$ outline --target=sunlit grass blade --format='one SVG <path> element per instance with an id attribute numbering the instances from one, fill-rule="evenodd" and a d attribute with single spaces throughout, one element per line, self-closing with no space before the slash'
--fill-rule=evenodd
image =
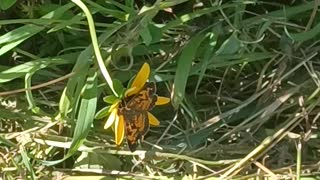
<path id="1" fill-rule="evenodd" d="M 84 81 L 85 83 L 86 72 L 88 72 L 88 69 L 91 63 L 94 63 L 91 61 L 93 54 L 93 47 L 94 46 L 90 45 L 83 51 L 82 51 L 78 57 L 76 64 L 74 66 L 72 71 L 76 73 L 73 77 L 70 78 L 67 84 L 65 92 L 63 96 L 61 96 L 60 101 L 59 107 L 60 107 L 59 117 L 63 118 L 64 117 L 68 119 L 70 118 L 72 119 L 75 115 L 76 114 L 71 112 L 71 113 L 72 114 L 68 115 L 70 113 L 70 109 L 75 109 L 77 104 L 79 95 L 81 91 L 79 90 L 82 90 L 76 87 L 83 87 Z M 98 38 L 99 44 L 103 42 L 107 44 L 106 40 L 111 37 L 114 33 L 124 26 L 126 24 L 121 24 L 113 28 L 108 30 L 104 33 Z"/>
<path id="2" fill-rule="evenodd" d="M 0 37 L 0 45 L 3 44 L 0 49 L 0 56 L 11 50 L 29 38 L 42 31 L 44 28 L 39 26 L 33 25 L 26 25 L 26 26 L 19 28 Z M 8 39 L 5 37 L 8 36 Z"/>
<path id="3" fill-rule="evenodd" d="M 31 84 L 32 74 L 34 73 L 27 73 L 25 77 L 25 89 L 28 89 L 24 92 L 26 92 L 26 97 L 29 105 L 29 109 L 31 109 L 35 114 L 39 113 L 39 107 L 37 107 L 32 94 L 32 91 L 30 90 Z"/>
<path id="4" fill-rule="evenodd" d="M 220 9 L 231 8 L 235 6 L 234 4 L 224 4 L 219 7 L 213 6 L 215 7 L 205 8 L 188 14 L 184 14 L 176 19 L 165 24 L 165 25 L 162 29 L 164 30 L 162 31 L 167 31 L 168 29 L 176 27 L 188 22 L 194 20 L 194 19 L 205 15 L 208 14 L 212 13 L 219 10 Z"/>
<path id="5" fill-rule="evenodd" d="M 92 45 L 95 55 L 96 61 L 99 67 L 101 73 L 105 79 L 109 87 L 112 91 L 112 92 L 115 96 L 119 96 L 115 90 L 114 87 L 112 79 L 105 65 L 100 51 L 97 37 L 95 28 L 94 21 L 92 15 L 90 11 L 84 3 L 80 0 L 72 0 L 75 4 L 81 8 L 81 9 L 85 14 L 88 22 L 90 35 L 92 43 Z"/>

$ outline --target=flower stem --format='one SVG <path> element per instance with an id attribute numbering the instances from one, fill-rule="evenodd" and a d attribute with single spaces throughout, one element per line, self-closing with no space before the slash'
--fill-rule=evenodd
<path id="1" fill-rule="evenodd" d="M 100 70 L 106 81 L 112 91 L 114 95 L 118 97 L 118 95 L 113 86 L 113 82 L 111 77 L 107 69 L 106 68 L 104 63 L 99 49 L 97 37 L 95 32 L 96 32 L 94 24 L 93 18 L 89 10 L 85 4 L 80 0 L 70 0 L 73 2 L 81 8 L 85 14 L 86 15 L 89 27 L 89 30 L 92 42 L 93 47 L 95 54 Z"/>

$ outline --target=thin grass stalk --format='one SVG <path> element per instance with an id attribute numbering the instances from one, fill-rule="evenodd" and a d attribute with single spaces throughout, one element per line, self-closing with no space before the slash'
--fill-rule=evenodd
<path id="1" fill-rule="evenodd" d="M 107 69 L 106 68 L 100 51 L 99 48 L 97 37 L 95 32 L 96 32 L 94 23 L 93 18 L 89 10 L 85 4 L 80 0 L 72 0 L 72 2 L 73 2 L 81 8 L 85 14 L 86 15 L 89 27 L 90 36 L 91 36 L 92 43 L 96 58 L 97 61 L 101 72 L 110 88 L 115 96 L 119 96 L 115 90 L 113 86 L 113 82 L 111 77 Z"/>

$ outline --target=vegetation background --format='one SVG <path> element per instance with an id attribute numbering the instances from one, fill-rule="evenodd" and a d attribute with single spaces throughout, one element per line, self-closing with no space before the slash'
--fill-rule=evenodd
<path id="1" fill-rule="evenodd" d="M 192 179 L 219 178 L 252 179 L 256 178 L 301 179 L 319 178 L 319 156 L 320 142 L 319 138 L 320 70 L 319 52 L 320 46 L 320 30 L 319 1 L 285 0 L 278 1 L 240 0 L 235 1 L 209 0 L 118 0 L 83 0 L 84 5 L 78 0 L 1 0 L 0 6 L 0 173 L 3 179 L 40 179 L 107 178 L 114 177 L 129 178 L 133 176 L 141 178 L 185 178 Z M 115 146 L 113 130 L 103 130 L 106 119 L 93 118 L 97 112 L 107 106 L 102 98 L 113 93 L 101 74 L 95 49 L 92 45 L 99 45 L 104 63 L 112 78 L 121 81 L 124 87 L 146 61 L 150 64 L 152 71 L 151 79 L 157 82 L 158 95 L 171 97 L 171 105 L 156 108 L 152 111 L 162 123 L 159 127 L 152 127 L 137 151 L 131 153 L 124 142 L 120 147 Z M 98 41 L 93 38 L 96 32 Z"/>

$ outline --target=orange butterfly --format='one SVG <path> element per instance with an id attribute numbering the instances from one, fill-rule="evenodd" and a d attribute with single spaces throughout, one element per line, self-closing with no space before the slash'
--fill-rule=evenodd
<path id="1" fill-rule="evenodd" d="M 142 140 L 144 135 L 146 134 L 149 128 L 148 112 L 154 107 L 157 100 L 156 87 L 155 83 L 150 82 L 145 84 L 145 86 L 141 89 L 139 93 L 122 101 L 119 110 L 120 115 L 124 116 L 125 124 L 125 129 L 127 140 L 128 145 L 131 152 L 135 151 L 138 144 L 138 140 Z"/>

